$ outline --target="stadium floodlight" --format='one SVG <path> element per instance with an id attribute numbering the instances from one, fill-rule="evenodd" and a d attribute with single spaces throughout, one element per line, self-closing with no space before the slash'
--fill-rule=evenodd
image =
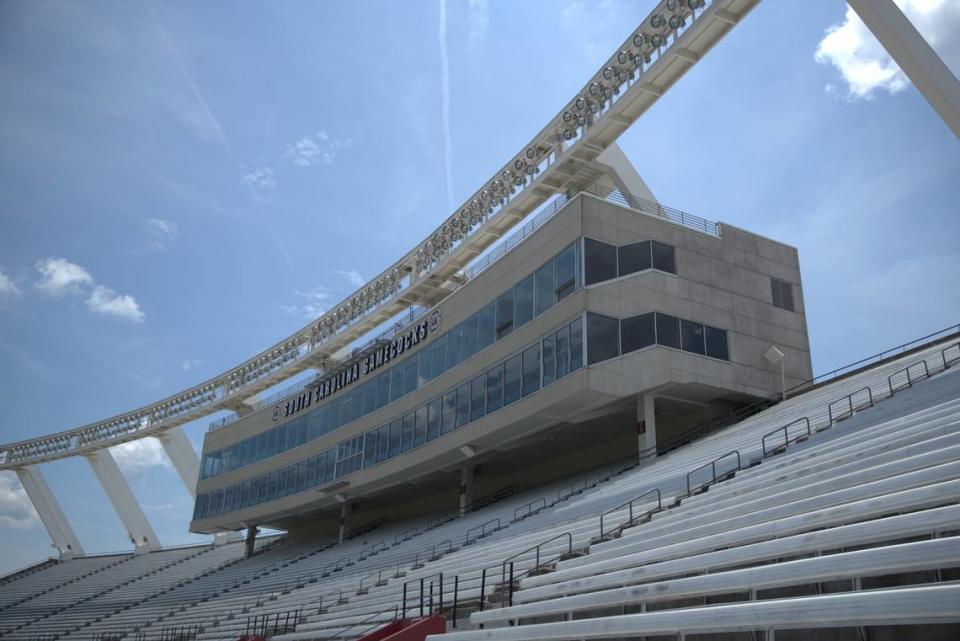
<path id="1" fill-rule="evenodd" d="M 772 346 L 763 353 L 763 358 L 772 365 L 779 365 L 781 380 L 781 401 L 786 400 L 785 374 L 784 371 L 784 353 L 775 346 Z"/>

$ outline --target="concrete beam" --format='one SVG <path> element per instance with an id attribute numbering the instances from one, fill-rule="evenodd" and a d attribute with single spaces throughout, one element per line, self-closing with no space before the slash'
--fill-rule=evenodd
<path id="1" fill-rule="evenodd" d="M 960 139 L 960 82 L 943 62 L 893 0 L 848 0 L 848 3 L 889 54 L 956 136 Z"/>
<path id="2" fill-rule="evenodd" d="M 636 396 L 636 413 L 639 459 L 641 463 L 646 459 L 656 457 L 657 436 L 656 431 L 655 404 L 655 395 L 648 393 Z"/>
<path id="3" fill-rule="evenodd" d="M 200 459 L 180 426 L 160 433 L 158 438 L 171 462 L 192 498 L 195 498 L 199 473 Z"/>
<path id="4" fill-rule="evenodd" d="M 137 553 L 145 552 L 160 547 L 158 539 L 110 452 L 105 448 L 86 455 L 86 457 L 120 519 L 127 530 L 128 536 L 134 544 Z"/>
<path id="5" fill-rule="evenodd" d="M 461 475 L 459 495 L 459 511 L 461 515 L 465 514 L 468 507 L 473 501 L 474 497 L 474 466 L 471 464 L 465 464 L 461 470 Z"/>
<path id="6" fill-rule="evenodd" d="M 655 202 L 659 203 L 643 179 L 618 145 L 613 143 L 597 156 L 595 161 L 604 170 L 604 177 L 600 182 L 606 182 L 626 196 Z"/>
<path id="7" fill-rule="evenodd" d="M 41 472 L 36 465 L 16 469 L 17 476 L 27 495 L 37 512 L 61 558 L 68 559 L 75 555 L 83 555 L 84 551 L 77 537 L 52 493 Z"/>

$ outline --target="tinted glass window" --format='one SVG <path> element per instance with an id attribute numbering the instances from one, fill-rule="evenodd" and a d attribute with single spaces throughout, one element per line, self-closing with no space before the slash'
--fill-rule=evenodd
<path id="1" fill-rule="evenodd" d="M 653 241 L 652 242 L 652 262 L 653 268 L 670 273 L 676 273 L 676 269 L 674 251 L 674 247 Z"/>
<path id="2" fill-rule="evenodd" d="M 405 362 L 405 374 L 404 385 L 405 393 L 409 393 L 415 391 L 417 387 L 419 363 L 419 354 L 415 354 Z"/>
<path id="3" fill-rule="evenodd" d="M 456 425 L 456 415 L 457 411 L 456 392 L 454 391 L 444 395 L 442 401 L 441 433 L 445 434 L 455 429 Z"/>
<path id="4" fill-rule="evenodd" d="M 466 425 L 470 420 L 470 403 L 471 395 L 469 383 L 466 383 L 457 388 L 456 426 L 459 427 Z"/>
<path id="5" fill-rule="evenodd" d="M 419 446 L 426 442 L 427 434 L 427 428 L 428 410 L 427 406 L 422 406 L 415 411 L 414 446 Z"/>
<path id="6" fill-rule="evenodd" d="M 497 301 L 497 328 L 496 335 L 497 339 L 503 338 L 512 332 L 514 324 L 514 291 L 512 290 L 500 296 Z"/>
<path id="7" fill-rule="evenodd" d="M 681 347 L 680 334 L 679 319 L 665 314 L 655 313 L 656 319 L 657 344 L 678 349 Z"/>
<path id="8" fill-rule="evenodd" d="M 389 447 L 388 456 L 391 457 L 397 456 L 401 452 L 402 434 L 402 419 L 396 419 L 390 423 L 389 442 Z"/>
<path id="9" fill-rule="evenodd" d="M 420 371 L 418 381 L 418 387 L 433 379 L 433 369 L 432 350 L 433 346 L 431 345 L 419 351 L 420 361 Z"/>
<path id="10" fill-rule="evenodd" d="M 577 261 L 576 260 L 576 243 L 575 243 L 559 254 L 555 260 L 556 272 L 556 288 L 555 286 L 556 298 L 558 301 L 563 299 L 575 290 L 576 286 Z"/>
<path id="11" fill-rule="evenodd" d="M 443 334 L 434 342 L 432 354 L 433 366 L 432 373 L 434 377 L 441 375 L 442 373 L 446 371 L 446 355 L 447 335 Z"/>
<path id="12" fill-rule="evenodd" d="M 486 410 L 488 413 L 499 409 L 503 403 L 503 365 L 498 365 L 487 372 L 487 403 Z"/>
<path id="13" fill-rule="evenodd" d="M 683 350 L 699 354 L 705 354 L 704 335 L 703 325 L 685 320 L 681 320 L 681 342 Z"/>
<path id="14" fill-rule="evenodd" d="M 621 321 L 621 337 L 622 353 L 626 353 L 646 347 L 656 343 L 654 312 L 623 319 Z"/>
<path id="15" fill-rule="evenodd" d="M 471 395 L 470 418 L 471 421 L 482 418 L 485 414 L 486 378 L 484 374 L 473 379 L 471 383 Z"/>
<path id="16" fill-rule="evenodd" d="M 522 355 L 523 367 L 522 395 L 526 396 L 540 389 L 540 345 L 538 344 L 524 351 Z"/>
<path id="17" fill-rule="evenodd" d="M 403 421 L 402 436 L 402 444 L 401 451 L 405 452 L 411 449 L 414 444 L 414 428 L 415 416 L 412 412 L 405 415 L 402 420 Z"/>
<path id="18" fill-rule="evenodd" d="M 364 441 L 364 467 L 372 465 L 375 461 L 377 449 L 377 431 L 370 431 L 365 434 Z"/>
<path id="19" fill-rule="evenodd" d="M 460 362 L 460 356 L 462 329 L 462 323 L 450 330 L 447 334 L 446 361 L 446 370 L 451 369 Z"/>
<path id="20" fill-rule="evenodd" d="M 515 326 L 521 326 L 533 318 L 534 310 L 534 277 L 530 276 L 518 284 L 515 289 Z"/>
<path id="21" fill-rule="evenodd" d="M 555 348 L 555 340 L 553 336 L 548 336 L 542 341 L 543 361 L 543 385 L 545 386 L 553 382 L 556 373 Z"/>
<path id="22" fill-rule="evenodd" d="M 706 355 L 715 358 L 725 360 L 729 360 L 729 355 L 727 337 L 727 332 L 724 330 L 706 326 L 705 329 Z"/>
<path id="23" fill-rule="evenodd" d="M 580 368 L 583 363 L 583 325 L 582 318 L 578 318 L 569 325 L 570 345 L 570 364 L 569 368 L 571 372 Z"/>
<path id="24" fill-rule="evenodd" d="M 462 325 L 461 347 L 460 360 L 465 360 L 477 352 L 478 344 L 478 315 L 474 315 L 465 321 Z"/>
<path id="25" fill-rule="evenodd" d="M 612 245 L 588 238 L 584 238 L 585 283 L 588 285 L 612 279 L 617 276 L 617 248 Z"/>
<path id="26" fill-rule="evenodd" d="M 651 268 L 651 241 L 645 241 L 643 242 L 625 245 L 618 248 L 619 268 L 618 274 L 622 276 Z"/>
<path id="27" fill-rule="evenodd" d="M 441 398 L 430 400 L 427 407 L 428 411 L 427 440 L 432 440 L 439 437 L 441 424 Z"/>
<path id="28" fill-rule="evenodd" d="M 558 379 L 568 374 L 570 370 L 569 367 L 570 338 L 569 333 L 569 325 L 557 331 L 555 335 L 556 355 L 556 378 Z"/>
<path id="29" fill-rule="evenodd" d="M 391 382 L 390 385 L 390 400 L 394 401 L 403 396 L 403 366 L 394 366 L 390 371 Z"/>
<path id="30" fill-rule="evenodd" d="M 504 399 L 503 404 L 506 405 L 515 401 L 521 397 L 521 385 L 522 369 L 521 354 L 517 354 L 507 360 L 505 364 L 504 385 Z"/>
<path id="31" fill-rule="evenodd" d="M 478 350 L 481 350 L 494 342 L 496 333 L 496 303 L 492 302 L 480 311 L 479 316 Z"/>
<path id="32" fill-rule="evenodd" d="M 615 357 L 619 354 L 619 324 L 618 319 L 592 313 L 587 313 L 587 341 L 588 363 L 592 364 Z"/>
<path id="33" fill-rule="evenodd" d="M 548 309 L 554 304 L 555 295 L 554 265 L 552 261 L 538 270 L 535 274 L 535 315 L 539 315 Z"/>
<path id="34" fill-rule="evenodd" d="M 390 425 L 386 425 L 378 429 L 376 462 L 380 462 L 386 459 L 389 455 L 390 435 Z"/>

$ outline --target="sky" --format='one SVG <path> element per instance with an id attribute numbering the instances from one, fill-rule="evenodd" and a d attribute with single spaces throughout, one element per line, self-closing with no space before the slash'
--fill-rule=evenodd
<path id="1" fill-rule="evenodd" d="M 654 6 L 653 0 L 529 0 L 424 0 L 420 2 L 261 2 L 223 3 L 11 0 L 0 4 L 0 290 L 0 442 L 16 441 L 86 424 L 152 402 L 218 374 L 307 324 L 420 241 L 513 155 L 563 107 Z M 841 0 L 767 0 L 671 89 L 618 141 L 659 200 L 669 206 L 743 228 L 799 247 L 814 369 L 817 374 L 960 322 L 957 177 L 960 173 L 959 142 Z M 206 540 L 186 531 L 193 503 L 154 438 L 112 450 L 163 544 Z M 88 553 L 125 549 L 124 530 L 84 459 L 43 464 L 42 470 Z M 12 472 L 0 472 L 0 573 L 52 555 L 47 536 Z M 960 3 L 944 0 L 901 0 L 914 23 L 955 72 L 960 68 Z M 207 422 L 185 428 L 198 451 Z"/>

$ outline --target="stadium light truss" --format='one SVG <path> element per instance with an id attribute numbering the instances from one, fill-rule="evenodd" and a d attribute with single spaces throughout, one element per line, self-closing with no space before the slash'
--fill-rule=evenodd
<path id="1" fill-rule="evenodd" d="M 406 255 L 306 327 L 223 374 L 160 401 L 102 421 L 34 439 L 0 446 L 0 469 L 10 469 L 85 454 L 164 431 L 221 410 L 239 410 L 248 406 L 243 401 L 309 368 L 326 369 L 337 365 L 334 355 L 413 306 L 434 306 L 463 281 L 463 268 L 553 195 L 574 190 L 589 180 L 593 160 L 606 149 L 739 22 L 760 0 L 662 0 L 559 113 L 435 230 Z"/>

